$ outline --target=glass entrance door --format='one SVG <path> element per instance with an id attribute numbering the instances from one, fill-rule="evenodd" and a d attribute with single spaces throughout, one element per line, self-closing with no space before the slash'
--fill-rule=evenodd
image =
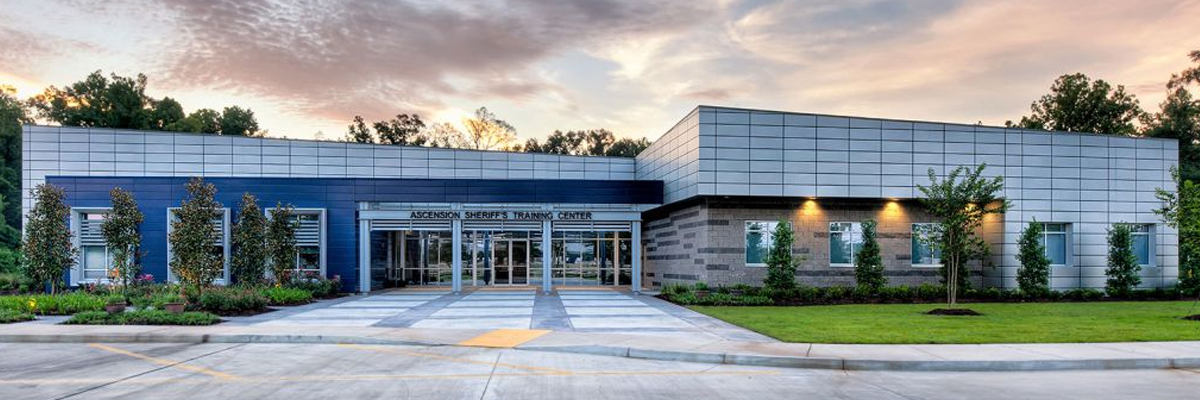
<path id="1" fill-rule="evenodd" d="M 493 241 L 492 252 L 492 285 L 524 285 L 529 283 L 529 256 L 530 244 L 528 239 L 497 239 Z"/>

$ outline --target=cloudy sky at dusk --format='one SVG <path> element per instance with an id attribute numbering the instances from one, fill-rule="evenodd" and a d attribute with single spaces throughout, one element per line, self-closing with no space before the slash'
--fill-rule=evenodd
<path id="1" fill-rule="evenodd" d="M 328 1 L 182 0 L 36 1 L 0 0 L 0 83 L 16 86 L 20 97 L 32 96 L 48 85 L 65 85 L 97 69 L 124 75 L 148 74 L 150 95 L 177 97 L 188 111 L 201 107 L 250 106 L 272 136 L 311 137 L 320 130 L 326 138 L 340 137 L 354 114 L 377 120 L 402 112 L 417 112 L 427 119 L 456 121 L 475 107 L 486 106 L 515 126 L 522 137 L 540 137 L 555 129 L 609 128 L 621 136 L 658 136 L 697 104 L 987 124 L 1018 118 L 1058 75 L 1077 71 L 1128 87 L 1148 110 L 1158 108 L 1168 76 L 1190 65 L 1185 54 L 1200 47 L 1200 1 L 817 0 L 813 1 L 703 0 L 657 1 Z"/>

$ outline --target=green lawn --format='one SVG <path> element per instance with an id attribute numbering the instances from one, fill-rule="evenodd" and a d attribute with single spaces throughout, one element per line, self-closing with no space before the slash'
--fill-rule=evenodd
<path id="1" fill-rule="evenodd" d="M 982 303 L 961 305 L 986 315 L 976 317 L 948 316 L 930 316 L 922 313 L 940 306 L 932 304 L 852 305 L 788 307 L 729 307 L 695 306 L 694 310 L 787 342 L 826 343 L 916 344 L 921 343 L 1038 343 L 1144 341 L 1200 340 L 1200 321 L 1182 320 L 1192 306 L 1192 301 L 1162 302 L 1139 302 L 1045 303 Z"/>

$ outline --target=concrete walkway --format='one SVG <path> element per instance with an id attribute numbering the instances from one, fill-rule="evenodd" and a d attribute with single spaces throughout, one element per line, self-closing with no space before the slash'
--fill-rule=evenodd
<path id="1" fill-rule="evenodd" d="M 455 329 L 535 329 L 561 331 L 601 333 L 635 333 L 641 335 L 681 338 L 705 337 L 709 339 L 775 343 L 774 339 L 661 300 L 649 295 L 639 295 L 623 290 L 589 288 L 558 291 L 549 295 L 532 290 L 474 290 L 459 294 L 442 291 L 418 290 L 397 290 L 361 296 L 351 296 L 331 301 L 323 301 L 299 307 L 288 307 L 277 311 L 249 317 L 229 317 L 224 325 L 312 327 L 317 326 Z"/>
<path id="2" fill-rule="evenodd" d="M 378 345 L 480 346 L 661 360 L 778 367 L 854 370 L 937 371 L 1011 371 L 1200 368 L 1200 342 L 1158 342 L 1136 343 L 945 345 L 845 345 L 754 342 L 730 340 L 707 335 L 693 337 L 640 335 L 620 333 L 529 330 L 392 328 L 384 327 L 245 325 L 219 325 L 203 327 L 119 326 L 71 326 L 40 323 L 20 323 L 0 326 L 0 342 L 21 343 L 311 343 Z"/>

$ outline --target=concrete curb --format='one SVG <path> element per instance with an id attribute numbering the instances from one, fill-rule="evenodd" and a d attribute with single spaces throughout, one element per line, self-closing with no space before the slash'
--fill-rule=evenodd
<path id="1" fill-rule="evenodd" d="M 1200 357 L 1083 359 L 997 360 L 883 360 L 788 356 L 646 349 L 633 347 L 596 345 L 581 345 L 543 346 L 517 346 L 516 350 L 581 354 L 665 361 L 786 368 L 867 371 L 1001 372 L 1018 371 L 1171 369 L 1189 369 L 1200 368 Z M 31 334 L 0 334 L 0 343 L 245 343 L 314 344 L 404 345 L 423 346 L 457 346 L 452 344 L 389 339 L 361 336 L 315 335 L 206 334 L 165 334 L 144 333 L 138 334 L 35 335 Z"/>

